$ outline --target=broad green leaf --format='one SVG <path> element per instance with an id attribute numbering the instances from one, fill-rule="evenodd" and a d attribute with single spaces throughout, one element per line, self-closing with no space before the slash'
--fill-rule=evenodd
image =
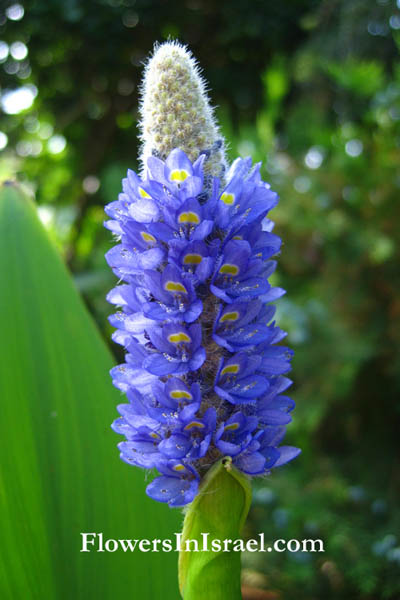
<path id="1" fill-rule="evenodd" d="M 238 540 L 249 511 L 251 500 L 251 487 L 249 479 L 232 465 L 231 457 L 224 457 L 207 472 L 201 485 L 199 493 L 189 506 L 185 516 L 179 560 L 179 585 L 183 600 L 241 600 L 240 578 L 241 562 L 241 552 L 233 550 L 233 543 L 230 551 L 226 551 L 223 545 L 219 548 L 213 545 L 213 541 L 218 545 L 225 540 Z M 193 551 L 196 541 L 200 552 Z M 186 541 L 192 551 L 186 548 Z"/>
<path id="2" fill-rule="evenodd" d="M 105 539 L 173 538 L 180 529 L 180 513 L 158 504 L 145 495 L 145 472 L 120 462 L 116 445 L 120 439 L 109 427 L 116 414 L 116 405 L 124 399 L 112 386 L 109 375 L 112 359 L 88 314 L 62 262 L 37 217 L 34 205 L 13 185 L 4 185 L 0 192 L 0 438 L 1 442 L 0 471 L 0 597 L 4 600 L 41 600 L 86 599 L 107 600 L 113 598 L 174 599 L 178 597 L 176 554 L 159 552 L 97 552 L 97 546 L 89 553 L 81 553 L 81 532 L 103 533 Z"/>

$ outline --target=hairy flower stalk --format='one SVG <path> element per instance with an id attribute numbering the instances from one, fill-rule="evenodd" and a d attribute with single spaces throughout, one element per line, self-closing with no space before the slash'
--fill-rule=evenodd
<path id="1" fill-rule="evenodd" d="M 122 284 L 111 290 L 107 299 L 121 309 L 109 319 L 116 329 L 112 339 L 126 348 L 126 362 L 112 370 L 113 384 L 127 395 L 129 403 L 118 406 L 121 417 L 114 422 L 113 429 L 127 439 L 119 444 L 122 459 L 129 464 L 160 472 L 147 487 L 148 496 L 177 508 L 191 503 L 204 516 L 211 506 L 198 502 L 199 485 L 213 490 L 217 507 L 220 484 L 211 479 L 215 476 L 235 489 L 249 477 L 265 475 L 297 456 L 299 449 L 281 445 L 294 403 L 285 393 L 291 382 L 285 375 L 289 371 L 292 351 L 279 343 L 286 335 L 273 320 L 275 309 L 272 303 L 285 292 L 267 281 L 277 265 L 271 258 L 279 252 L 281 241 L 267 215 L 278 202 L 277 194 L 260 178 L 260 165 L 251 166 L 251 158 L 237 158 L 226 172 L 223 147 L 198 70 L 188 51 L 175 43 L 167 43 L 158 48 L 147 66 L 142 103 L 143 171 L 141 177 L 129 170 L 118 199 L 107 206 L 107 226 L 120 240 L 105 257 Z M 181 576 L 181 590 L 189 579 L 194 590 L 199 570 L 183 555 L 181 562 L 186 570 Z M 185 524 L 186 530 L 197 529 L 189 510 Z M 244 499 L 237 528 L 247 514 L 248 502 Z M 230 520 L 227 508 L 218 521 Z M 192 591 L 185 592 L 185 598 L 198 597 Z M 220 595 L 214 598 L 241 597 Z M 215 573 L 210 564 L 207 572 Z"/>

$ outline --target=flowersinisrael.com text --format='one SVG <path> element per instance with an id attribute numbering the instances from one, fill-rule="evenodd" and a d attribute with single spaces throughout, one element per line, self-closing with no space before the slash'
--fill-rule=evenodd
<path id="1" fill-rule="evenodd" d="M 175 533 L 173 539 L 119 539 L 105 538 L 103 533 L 81 533 L 81 547 L 80 552 L 114 552 L 118 551 L 127 552 L 168 552 L 177 551 L 200 552 L 204 551 L 221 552 L 300 552 L 324 552 L 324 545 L 321 539 L 305 539 L 301 540 L 293 539 L 288 540 L 278 539 L 270 543 L 266 542 L 264 533 L 260 533 L 257 537 L 245 541 L 241 539 L 210 539 L 209 533 L 201 533 L 201 540 L 193 539 L 182 540 L 182 533 Z"/>

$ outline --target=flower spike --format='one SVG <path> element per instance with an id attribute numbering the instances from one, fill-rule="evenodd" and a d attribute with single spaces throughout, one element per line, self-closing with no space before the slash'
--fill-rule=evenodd
<path id="1" fill-rule="evenodd" d="M 272 303 L 285 292 L 280 288 L 272 287 L 268 280 L 277 266 L 272 257 L 279 252 L 281 241 L 273 232 L 269 212 L 278 202 L 277 194 L 261 178 L 258 165 L 251 167 L 251 159 L 238 158 L 224 175 L 225 160 L 220 139 L 196 64 L 187 50 L 172 41 L 156 49 L 146 69 L 142 106 L 143 172 L 140 176 L 129 170 L 118 200 L 108 205 L 106 226 L 118 237 L 118 243 L 105 256 L 117 278 L 125 282 L 108 293 L 108 301 L 120 308 L 109 320 L 115 328 L 113 339 L 126 349 L 126 362 L 112 370 L 113 384 L 127 395 L 129 402 L 118 407 L 121 416 L 113 423 L 113 429 L 126 438 L 119 445 L 122 459 L 131 465 L 158 470 L 159 474 L 146 488 L 149 496 L 172 507 L 183 506 L 193 501 L 209 469 L 228 457 L 230 465 L 246 477 L 264 475 L 298 455 L 299 449 L 281 445 L 294 403 L 285 393 L 291 382 L 287 377 L 293 352 L 279 342 L 287 335 L 273 321 L 275 309 Z"/>

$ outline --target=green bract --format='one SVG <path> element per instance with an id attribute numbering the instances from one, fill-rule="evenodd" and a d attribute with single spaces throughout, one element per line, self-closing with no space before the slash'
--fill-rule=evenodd
<path id="1" fill-rule="evenodd" d="M 241 600 L 240 577 L 241 552 L 212 551 L 212 540 L 237 540 L 247 517 L 251 501 L 251 488 L 249 479 L 233 466 L 231 460 L 228 456 L 215 464 L 207 473 L 200 488 L 200 492 L 189 506 L 185 517 L 179 562 L 179 587 L 184 600 Z M 209 550 L 200 552 L 186 551 L 186 541 L 196 540 L 201 551 L 206 538 Z M 191 542 L 189 547 L 193 549 Z"/>

